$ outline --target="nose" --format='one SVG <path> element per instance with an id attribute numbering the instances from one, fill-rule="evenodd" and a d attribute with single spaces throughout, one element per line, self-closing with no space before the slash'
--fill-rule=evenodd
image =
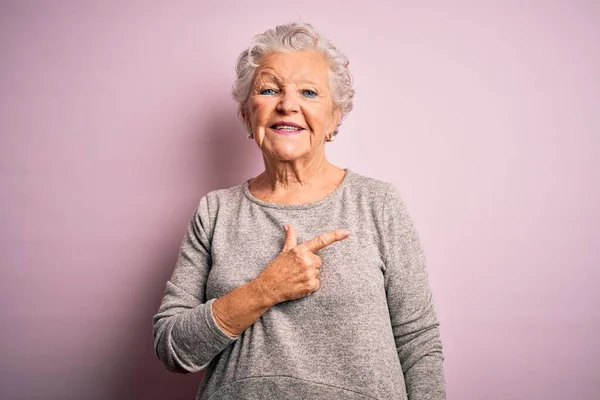
<path id="1" fill-rule="evenodd" d="M 296 95 L 292 90 L 288 90 L 283 92 L 277 105 L 277 110 L 280 112 L 288 114 L 288 113 L 297 112 L 299 109 L 299 103 Z"/>

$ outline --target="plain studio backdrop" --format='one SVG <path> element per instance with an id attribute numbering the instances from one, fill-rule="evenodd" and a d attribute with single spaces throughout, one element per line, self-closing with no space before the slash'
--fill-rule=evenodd
<path id="1" fill-rule="evenodd" d="M 13 1 L 0 4 L 0 290 L 1 296 L 0 399 L 114 399 L 193 399 L 202 374 L 171 375 L 153 354 L 152 321 L 173 268 L 187 224 L 200 198 L 210 190 L 236 185 L 262 171 L 262 155 L 240 126 L 231 94 L 235 59 L 254 35 L 281 23 L 301 20 L 311 23 L 349 56 L 356 87 L 355 108 L 342 125 L 337 141 L 326 146 L 333 163 L 397 185 L 416 223 L 427 257 L 443 337 L 448 398 L 472 400 L 590 400 L 600 398 L 600 271 L 600 138 L 600 1 L 312 1 Z"/>

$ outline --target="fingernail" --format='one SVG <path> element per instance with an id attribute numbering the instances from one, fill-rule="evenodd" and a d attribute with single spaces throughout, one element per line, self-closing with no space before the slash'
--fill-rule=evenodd
<path id="1" fill-rule="evenodd" d="M 350 231 L 346 229 L 343 229 L 342 232 L 343 235 L 348 236 L 350 233 Z"/>
<path id="2" fill-rule="evenodd" d="M 285 223 L 283 226 L 283 227 L 286 232 L 288 231 L 288 227 Z"/>

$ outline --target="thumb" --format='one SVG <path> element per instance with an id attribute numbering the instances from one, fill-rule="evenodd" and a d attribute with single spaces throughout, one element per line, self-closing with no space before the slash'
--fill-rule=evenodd
<path id="1" fill-rule="evenodd" d="M 297 235 L 295 229 L 290 225 L 285 223 L 284 228 L 286 231 L 286 237 L 283 252 L 289 251 L 290 250 L 297 245 Z"/>

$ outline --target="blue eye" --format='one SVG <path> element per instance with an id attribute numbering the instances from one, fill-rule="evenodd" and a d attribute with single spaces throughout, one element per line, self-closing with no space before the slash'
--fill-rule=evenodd
<path id="1" fill-rule="evenodd" d="M 269 89 L 262 89 L 259 93 L 262 95 L 270 95 L 275 94 L 275 90 L 273 89 L 267 88 Z"/>
<path id="2" fill-rule="evenodd" d="M 317 96 L 317 93 L 311 90 L 304 90 L 303 93 L 306 97 L 313 98 Z"/>

